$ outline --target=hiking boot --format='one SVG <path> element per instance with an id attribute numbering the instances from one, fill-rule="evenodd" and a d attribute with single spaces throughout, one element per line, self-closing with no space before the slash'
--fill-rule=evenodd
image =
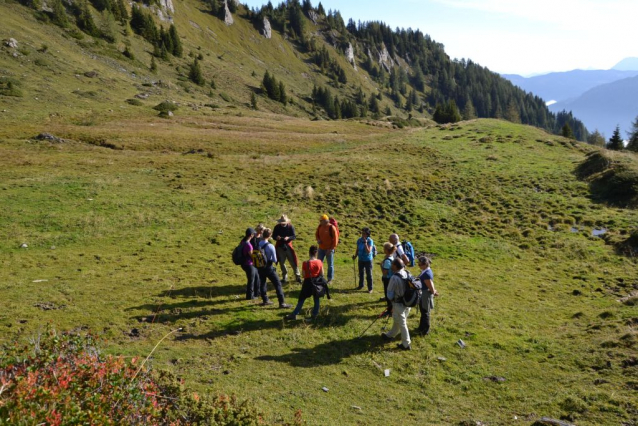
<path id="1" fill-rule="evenodd" d="M 386 301 L 386 297 L 382 297 L 378 300 L 381 301 Z"/>
<path id="2" fill-rule="evenodd" d="M 370 288 L 368 291 L 369 294 L 372 294 L 373 292 L 372 288 L 371 290 Z"/>
<path id="3" fill-rule="evenodd" d="M 359 290 L 360 290 L 364 288 L 362 285 L 360 286 L 358 286 L 354 289 Z"/>
<path id="4" fill-rule="evenodd" d="M 302 283 L 301 276 L 296 276 L 296 281 L 299 285 L 300 284 Z"/>
<path id="5" fill-rule="evenodd" d="M 402 343 L 398 343 L 397 345 L 397 349 L 398 348 L 402 350 L 411 350 L 411 345 L 406 346 L 408 347 L 403 346 L 403 344 Z"/>
<path id="6" fill-rule="evenodd" d="M 280 303 L 279 305 L 279 309 L 284 309 L 291 308 L 292 306 L 292 305 L 284 303 Z"/>
<path id="7" fill-rule="evenodd" d="M 285 321 L 286 320 L 292 321 L 297 320 L 297 315 L 291 314 L 289 314 L 284 317 Z"/>
<path id="8" fill-rule="evenodd" d="M 274 304 L 274 302 L 270 300 L 265 300 L 267 301 L 263 301 L 260 305 L 261 306 L 269 306 Z"/>
<path id="9" fill-rule="evenodd" d="M 390 337 L 385 333 L 381 333 L 381 338 L 386 341 L 390 341 L 394 339 Z"/>

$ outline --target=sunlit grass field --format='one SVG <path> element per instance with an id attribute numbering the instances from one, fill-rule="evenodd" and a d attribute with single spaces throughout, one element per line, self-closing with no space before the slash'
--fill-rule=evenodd
<path id="1" fill-rule="evenodd" d="M 588 184 L 577 179 L 574 170 L 592 148 L 530 128 L 492 119 L 400 131 L 358 122 L 319 122 L 221 107 L 218 111 L 190 111 L 167 121 L 146 113 L 100 118 L 91 126 L 60 119 L 46 124 L 10 123 L 0 131 L 0 342 L 25 342 L 50 324 L 57 330 L 89 330 L 104 337 L 106 352 L 145 357 L 165 334 L 182 326 L 183 330 L 163 342 L 151 359 L 152 368 L 172 371 L 198 392 L 233 393 L 252 400 L 269 422 L 291 419 L 298 408 L 309 425 L 364 424 L 530 424 L 541 416 L 567 419 L 581 425 L 634 425 L 638 414 L 636 349 L 638 314 L 634 296 L 638 287 L 636 260 L 617 255 L 613 243 L 627 237 L 638 223 L 637 211 L 610 207 L 590 201 Z M 261 222 L 272 227 L 283 212 L 290 216 L 299 236 L 296 246 L 303 259 L 312 242 L 320 213 L 329 213 L 338 219 L 343 239 L 337 254 L 332 300 L 323 299 L 318 321 L 283 322 L 284 311 L 243 300 L 245 274 L 231 262 L 231 252 L 246 228 Z M 369 226 L 378 246 L 394 231 L 432 256 L 438 297 L 430 337 L 413 336 L 413 351 L 398 351 L 378 338 L 386 320 L 379 320 L 361 337 L 361 333 L 383 309 L 379 268 L 375 265 L 374 293 L 355 291 L 353 247 L 362 226 Z M 58 144 L 34 139 L 43 130 L 66 140 Z M 296 304 L 299 285 L 285 285 L 286 301 Z M 415 330 L 419 314 L 413 309 L 408 324 Z M 603 238 L 592 236 L 593 229 L 606 228 Z"/>

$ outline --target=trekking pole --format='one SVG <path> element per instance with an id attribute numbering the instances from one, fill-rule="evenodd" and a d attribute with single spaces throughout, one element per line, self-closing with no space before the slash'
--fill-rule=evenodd
<path id="1" fill-rule="evenodd" d="M 379 319 L 383 317 L 383 316 L 387 311 L 387 309 L 380 314 L 380 315 L 376 317 L 368 327 L 358 336 L 359 338 L 363 336 L 368 329 L 372 327 Z"/>

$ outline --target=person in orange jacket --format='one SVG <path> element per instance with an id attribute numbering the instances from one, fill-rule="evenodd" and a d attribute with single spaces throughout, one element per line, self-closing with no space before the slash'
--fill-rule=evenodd
<path id="1" fill-rule="evenodd" d="M 327 277 L 328 283 L 331 283 L 334 278 L 334 259 L 335 249 L 339 242 L 339 237 L 338 232 L 335 226 L 331 224 L 328 215 L 325 214 L 320 217 L 320 223 L 315 234 L 317 242 L 319 248 L 318 253 L 318 259 L 323 262 L 325 258 L 328 265 L 327 270 Z"/>

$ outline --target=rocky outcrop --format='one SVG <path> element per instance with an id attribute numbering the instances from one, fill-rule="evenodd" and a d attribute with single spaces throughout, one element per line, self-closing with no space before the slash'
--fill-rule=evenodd
<path id="1" fill-rule="evenodd" d="M 380 52 L 379 53 L 379 63 L 385 67 L 388 72 L 392 69 L 391 68 L 395 66 L 395 62 L 390 55 L 385 45 L 386 44 L 382 44 L 382 48 Z"/>
<path id="2" fill-rule="evenodd" d="M 270 22 L 269 22 L 268 18 L 264 17 L 263 19 L 262 34 L 265 38 L 270 39 L 271 39 L 272 35 L 272 31 Z"/>
<path id="3" fill-rule="evenodd" d="M 346 50 L 346 57 L 348 61 L 352 64 L 356 72 L 357 68 L 354 53 L 353 45 L 350 43 L 349 42 L 348 47 Z"/>
<path id="4" fill-rule="evenodd" d="M 174 7 L 172 0 L 159 0 L 159 5 L 167 12 L 174 14 L 175 10 Z"/>
<path id="5" fill-rule="evenodd" d="M 224 8 L 225 12 L 224 17 L 224 21 L 227 26 L 233 25 L 234 21 L 232 15 L 228 6 L 228 0 L 224 0 Z"/>
<path id="6" fill-rule="evenodd" d="M 311 21 L 316 25 L 317 25 L 318 19 L 319 18 L 317 12 L 311 9 L 308 13 L 308 16 Z"/>

